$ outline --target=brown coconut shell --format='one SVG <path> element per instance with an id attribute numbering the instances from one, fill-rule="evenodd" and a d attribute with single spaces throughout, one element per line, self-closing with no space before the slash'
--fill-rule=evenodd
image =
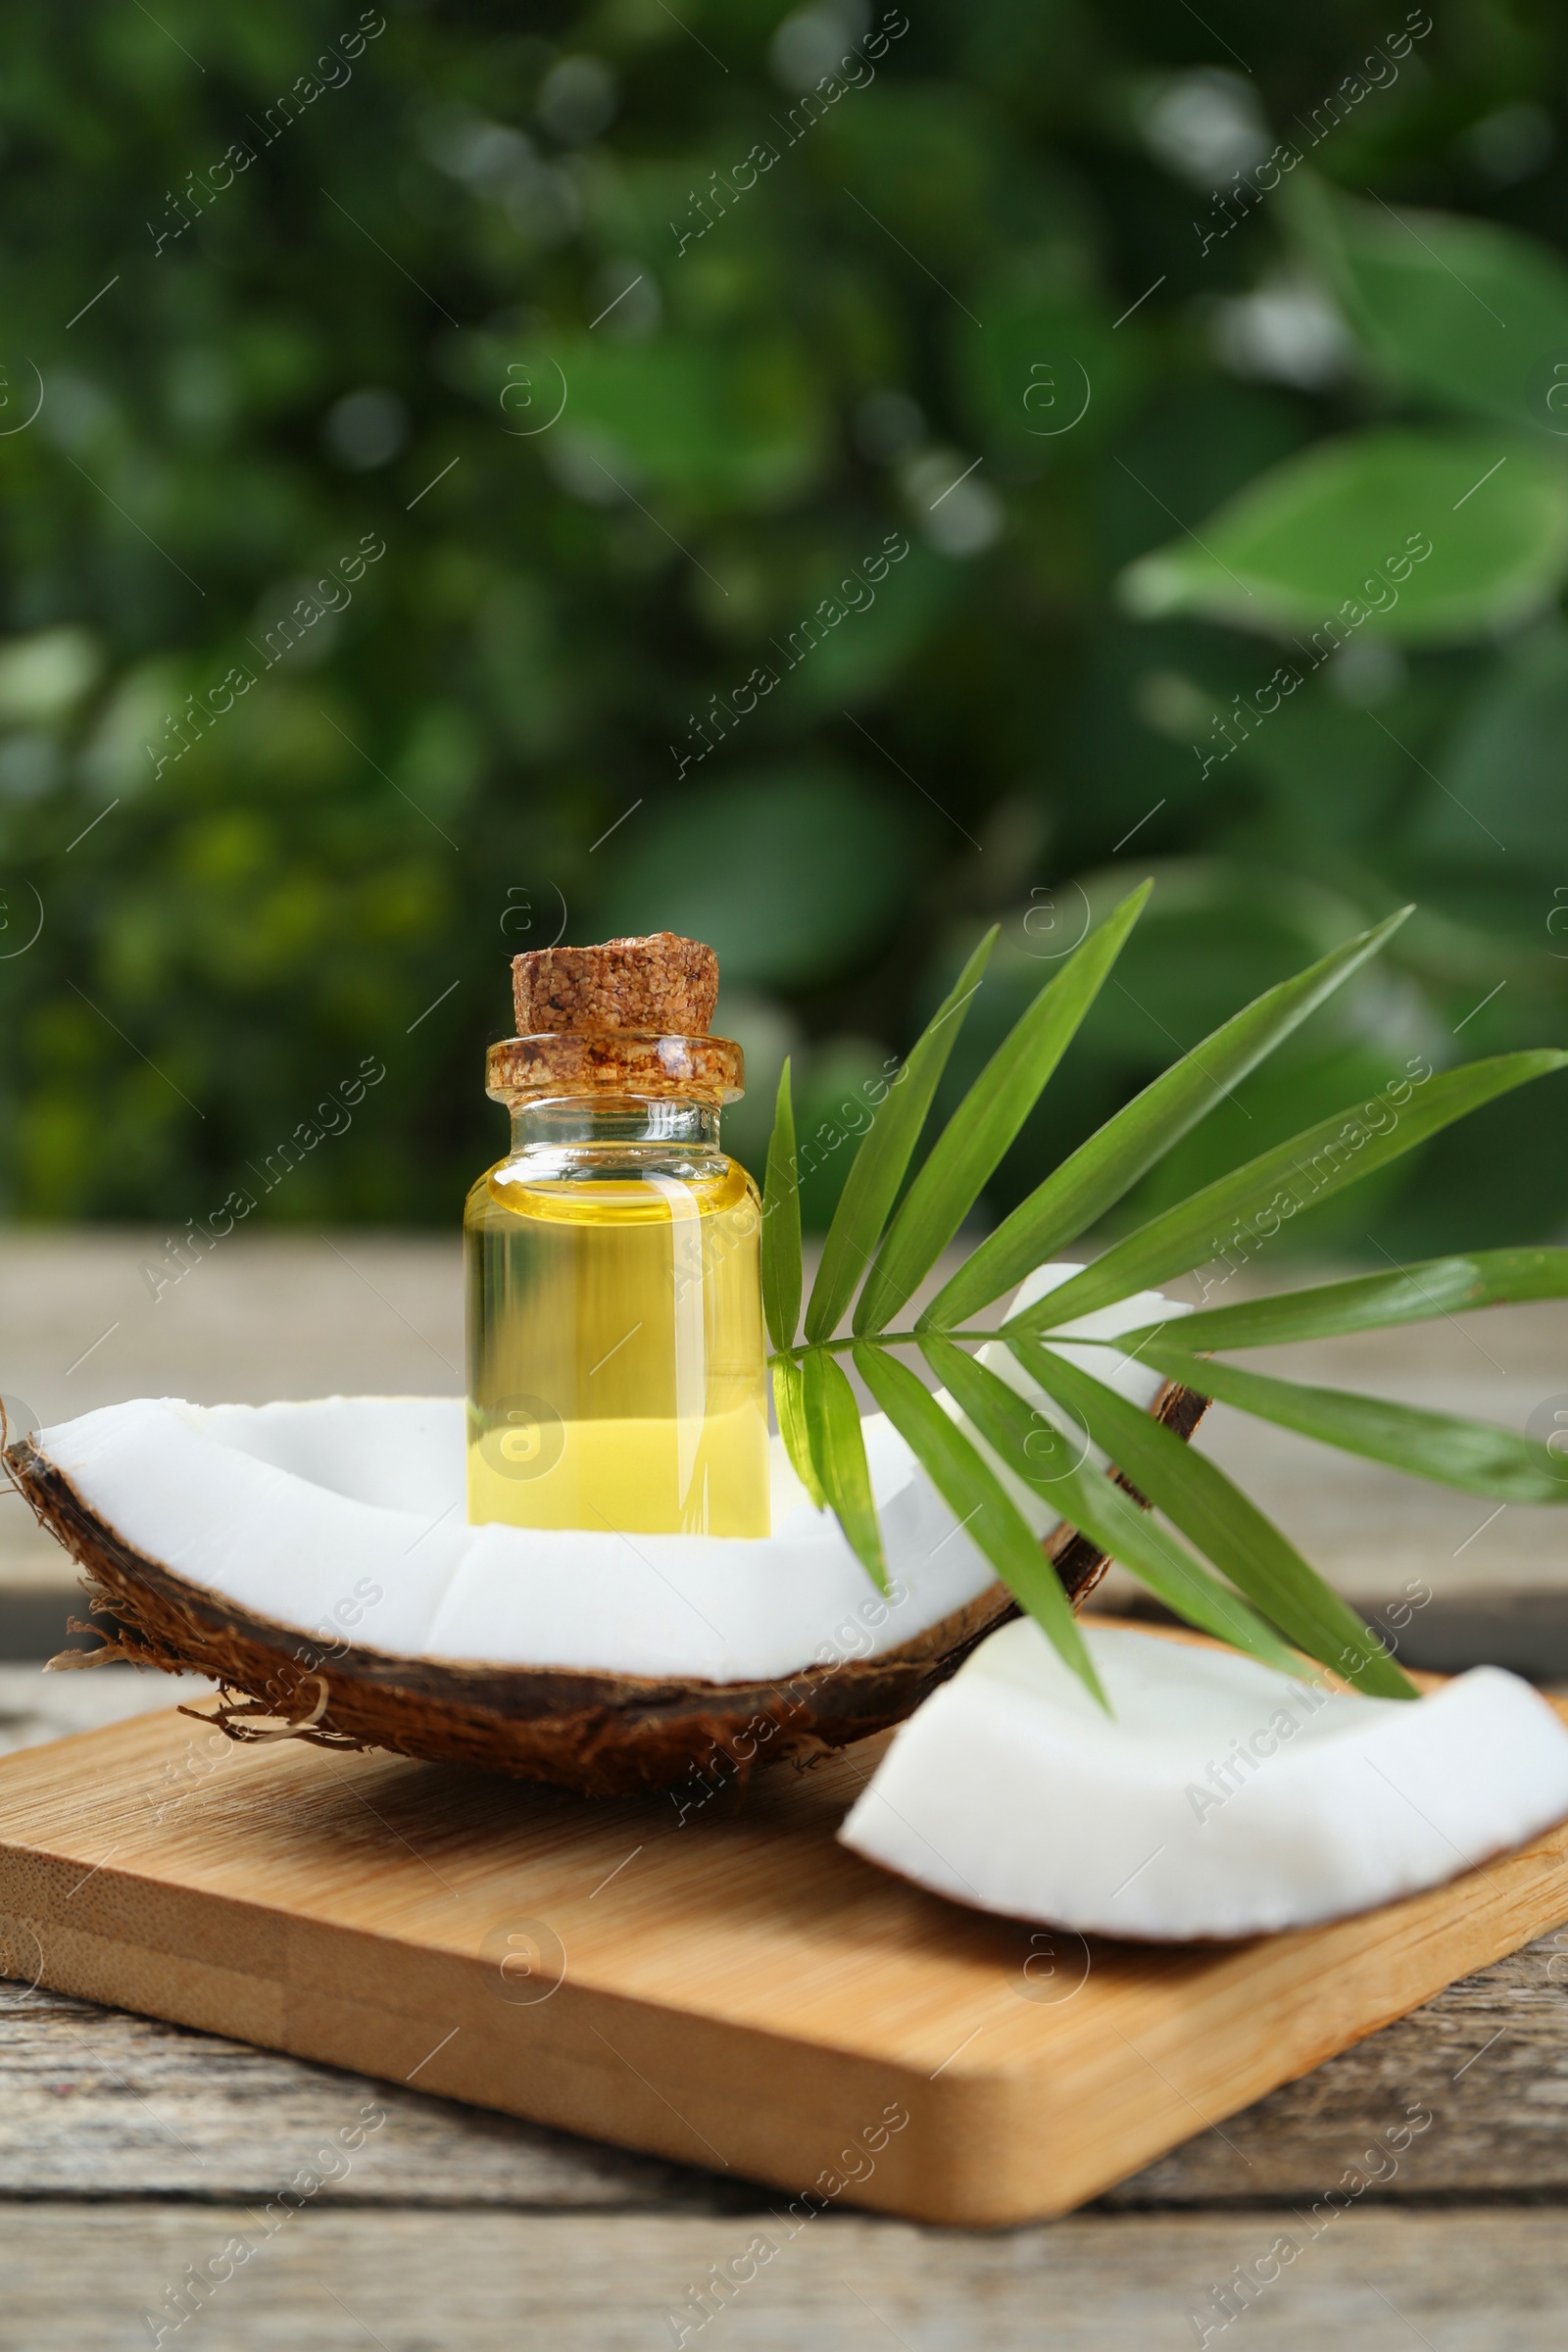
<path id="1" fill-rule="evenodd" d="M 788 1757 L 801 1764 L 905 1720 L 999 1626 L 1019 1612 L 1000 1582 L 923 1633 L 876 1657 L 808 1666 L 786 1678 L 734 1685 L 397 1656 L 345 1642 L 325 1643 L 285 1624 L 251 1614 L 132 1548 L 85 1503 L 67 1477 L 24 1438 L 2 1457 L 38 1518 L 81 1566 L 94 1619 L 105 1643 L 94 1652 L 65 1651 L 56 1666 L 114 1660 L 209 1676 L 221 1687 L 216 1722 L 237 1741 L 293 1737 L 327 1745 L 383 1748 L 423 1760 L 464 1763 L 598 1796 L 669 1789 L 685 1811 L 744 1783 L 757 1766 Z M 1081 1535 L 1062 1525 L 1044 1544 L 1076 1608 L 1103 1575 L 1108 1559 Z M 1186 1440 L 1201 1418 L 1207 1399 L 1168 1382 L 1153 1407 L 1154 1416 Z"/>

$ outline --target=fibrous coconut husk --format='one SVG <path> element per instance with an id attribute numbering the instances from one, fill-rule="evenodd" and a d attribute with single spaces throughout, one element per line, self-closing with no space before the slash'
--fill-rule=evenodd
<path id="1" fill-rule="evenodd" d="M 743 1784 L 757 1766 L 788 1757 L 801 1764 L 905 1720 L 1017 1606 L 1001 1583 L 909 1641 L 876 1656 L 835 1658 L 777 1680 L 725 1684 L 401 1656 L 344 1642 L 328 1643 L 286 1624 L 252 1614 L 124 1544 L 28 1439 L 7 1451 L 5 1464 L 43 1524 L 80 1565 L 103 1645 L 93 1652 L 68 1651 L 51 1664 L 76 1666 L 112 1659 L 210 1677 L 221 1687 L 216 1722 L 237 1741 L 292 1736 L 324 1745 L 382 1748 L 422 1760 L 465 1763 L 599 1796 L 666 1789 L 696 1805 L 723 1787 Z M 1044 1545 L 1076 1608 L 1109 1565 L 1103 1553 L 1064 1525 Z M 1155 1400 L 1153 1415 L 1185 1439 L 1196 1429 L 1208 1400 L 1170 1382 Z"/>

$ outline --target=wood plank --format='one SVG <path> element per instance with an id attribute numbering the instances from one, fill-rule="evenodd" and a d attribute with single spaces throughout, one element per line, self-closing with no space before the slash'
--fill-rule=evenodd
<path id="1" fill-rule="evenodd" d="M 377 2343 L 387 2352 L 517 2352 L 520 2344 L 564 2352 L 648 2352 L 660 2344 L 742 2352 L 946 2352 L 982 2343 L 992 2352 L 1188 2352 L 1213 2319 L 1212 2292 L 1240 2268 L 1253 2271 L 1283 2232 L 1280 2215 L 1083 2217 L 997 2236 L 959 2236 L 841 2214 L 821 2215 L 788 2239 L 777 2224 L 741 2218 L 371 2212 L 306 2204 L 302 2210 L 124 2205 L 93 2208 L 43 2202 L 9 2235 L 0 2338 L 4 2352 L 116 2352 L 150 2342 L 244 2346 L 246 2352 L 363 2352 Z M 1345 2211 L 1311 2241 L 1303 2225 L 1291 2222 L 1298 2251 L 1250 2304 L 1243 2328 L 1209 2334 L 1211 2346 L 1245 2342 L 1270 2352 L 1317 2352 L 1338 2339 L 1365 2352 L 1561 2352 L 1568 2313 L 1560 2213 L 1463 2209 L 1427 2213 L 1357 2210 Z M 220 2280 L 176 2332 L 177 2294 L 215 2266 Z M 721 2304 L 711 2287 L 712 2267 L 757 2268 Z M 703 2323 L 693 2291 L 708 2284 L 714 2316 Z M 747 2252 L 768 2230 L 773 2253 Z"/>
<path id="2" fill-rule="evenodd" d="M 349 2181 L 325 2183 L 322 2198 L 434 2206 L 728 2208 L 736 2193 L 712 2173 L 675 2165 L 506 2116 L 52 1992 L 12 1984 L 0 1987 L 0 2196 L 151 2196 L 264 2201 L 307 2152 L 327 2146 L 367 2102 L 385 2109 L 389 2125 L 368 2139 Z M 755 2207 L 759 2193 L 747 2187 L 740 2201 Z"/>
<path id="3" fill-rule="evenodd" d="M 1559 1930 L 1446 1989 L 1432 2001 L 1225 2122 L 1221 2131 L 1205 2131 L 1106 2193 L 1105 2206 L 1309 2200 L 1362 2160 L 1409 2108 L 1434 2116 L 1400 2154 L 1398 2172 L 1376 2194 L 1389 2197 L 1490 2194 L 1545 2197 L 1568 2194 L 1568 1933 Z M 1368 2169 L 1386 2170 L 1385 2158 L 1375 2158 Z"/>
<path id="4" fill-rule="evenodd" d="M 831 1838 L 876 1742 L 804 1775 L 764 1775 L 738 1816 L 677 1824 L 667 1800 L 600 1804 L 383 1756 L 329 1755 L 292 1744 L 223 1751 L 212 1773 L 197 1769 L 208 1734 L 171 1713 L 13 1757 L 0 1770 L 0 1909 L 37 1948 L 42 1980 L 70 1990 L 428 2088 L 799 2193 L 850 2172 L 846 2200 L 946 2222 L 1012 2222 L 1081 2202 L 1191 2136 L 1194 2118 L 1217 2122 L 1568 1913 L 1568 1827 L 1458 1883 L 1357 1921 L 1244 1945 L 1161 1949 L 1096 1943 L 1081 1991 L 1053 2007 L 1029 1996 L 1025 1929 L 964 1911 L 865 1867 Z M 499 1963 L 514 1934 L 536 1974 L 503 1977 Z"/>
<path id="5" fill-rule="evenodd" d="M 265 2197 L 292 2149 L 330 2136 L 359 2102 L 375 2095 L 396 2119 L 356 2172 L 351 2192 L 358 2200 L 398 2203 L 754 2209 L 766 2192 L 697 2170 L 633 2155 L 606 2144 L 58 1994 L 18 1985 L 0 1991 L 0 2195 Z M 1432 2002 L 1176 2149 L 1102 2197 L 1104 2208 L 1311 2201 L 1413 2104 L 1433 2113 L 1438 2128 L 1415 2133 L 1396 2175 L 1368 2194 L 1380 2199 L 1451 2195 L 1568 2197 L 1568 1934 L 1552 1934 L 1440 1993 Z"/>

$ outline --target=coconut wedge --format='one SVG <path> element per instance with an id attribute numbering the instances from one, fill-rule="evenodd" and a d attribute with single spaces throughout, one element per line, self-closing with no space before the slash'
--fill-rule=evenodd
<path id="1" fill-rule="evenodd" d="M 295 1736 L 485 1767 L 595 1794 L 742 1781 L 757 1763 L 814 1755 L 904 1720 L 1015 1606 L 884 1417 L 863 1424 L 893 1589 L 884 1600 L 866 1579 L 831 1515 L 815 1511 L 774 1441 L 771 1537 L 753 1541 L 466 1525 L 464 1514 L 464 1406 L 458 1398 L 340 1398 L 205 1409 L 176 1399 L 136 1399 L 35 1434 L 4 1458 L 40 1518 L 81 1565 L 109 1641 L 95 1655 L 210 1675 L 223 1687 L 219 1718 L 236 1738 Z M 1108 1349 L 1085 1348 L 1073 1354 L 1186 1438 L 1205 1400 Z M 1103 1574 L 1105 1556 L 1027 1495 L 1044 1545 L 1075 1601 Z M 1087 1322 L 1113 1332 L 1173 1309 L 1148 1293 Z M 1062 1280 L 1070 1269 L 1051 1267 L 1030 1281 Z"/>
<path id="2" fill-rule="evenodd" d="M 997 1631 L 902 1729 L 840 1831 L 842 1841 L 865 1857 L 957 1902 L 1056 1927 L 1138 1939 L 1230 1938 L 1349 1916 L 1446 1881 L 1568 1816 L 1568 1728 L 1531 1686 L 1499 1668 L 1478 1666 L 1414 1702 L 1374 1699 L 1289 1677 L 1221 1647 L 1121 1628 L 1086 1627 L 1086 1639 L 1115 1714 L 1104 1715 L 1030 1621 Z"/>

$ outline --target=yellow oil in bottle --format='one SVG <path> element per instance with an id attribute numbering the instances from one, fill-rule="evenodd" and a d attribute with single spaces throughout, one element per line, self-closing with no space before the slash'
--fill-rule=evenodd
<path id="1" fill-rule="evenodd" d="M 691 1114 L 685 1136 L 666 1132 L 688 1105 L 620 1105 L 607 1122 L 576 1105 L 576 1130 L 564 1128 L 558 1104 L 519 1114 L 522 1146 L 474 1184 L 466 1210 L 468 1298 L 468 1519 L 520 1526 L 760 1537 L 769 1534 L 767 1410 L 760 1275 L 760 1205 L 747 1172 L 717 1150 L 714 1114 Z"/>

